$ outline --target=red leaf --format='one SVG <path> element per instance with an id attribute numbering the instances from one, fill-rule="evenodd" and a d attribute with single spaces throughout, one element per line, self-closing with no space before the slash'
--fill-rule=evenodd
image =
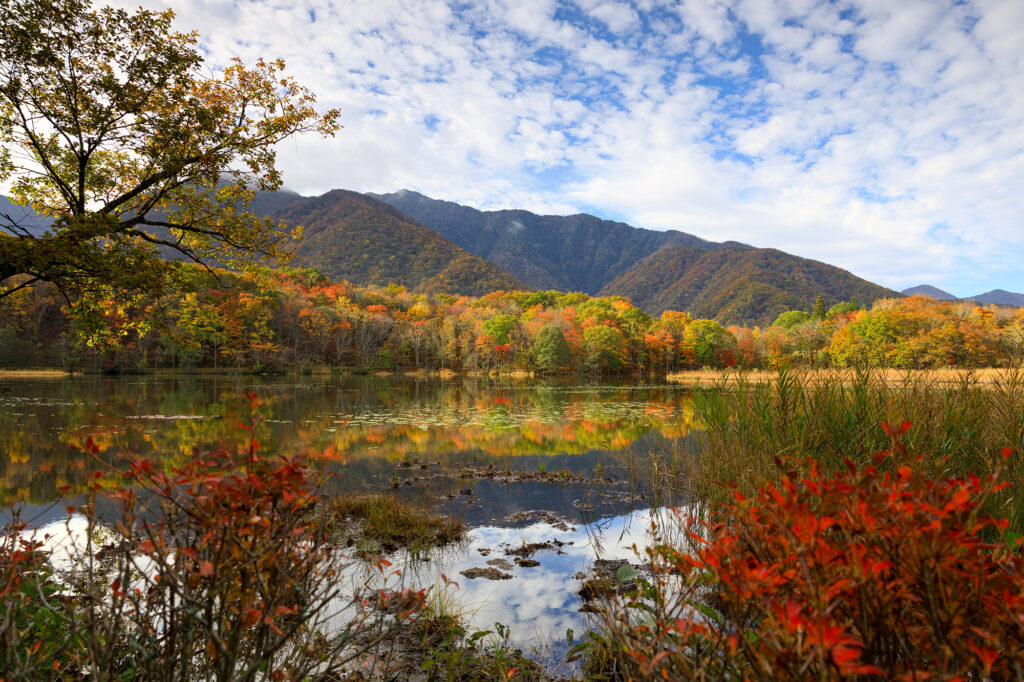
<path id="1" fill-rule="evenodd" d="M 249 628 L 255 625 L 260 619 L 261 613 L 259 609 L 249 608 L 243 616 L 242 622 L 243 628 Z"/>

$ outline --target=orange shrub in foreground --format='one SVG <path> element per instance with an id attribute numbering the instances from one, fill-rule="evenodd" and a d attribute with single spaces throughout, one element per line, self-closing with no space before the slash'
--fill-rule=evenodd
<path id="1" fill-rule="evenodd" d="M 778 463 L 786 469 L 779 484 L 766 485 L 752 498 L 734 491 L 734 502 L 715 512 L 711 524 L 680 515 L 693 545 L 689 550 L 665 543 L 651 548 L 652 577 L 626 605 L 605 615 L 606 634 L 625 677 L 633 678 L 706 679 L 831 679 L 860 676 L 907 680 L 1024 679 L 1024 566 L 1020 539 L 1007 532 L 1007 522 L 979 515 L 984 500 L 1002 487 L 997 472 L 986 478 L 930 480 L 919 473 L 920 458 L 909 457 L 899 438 L 911 424 L 882 424 L 894 446 L 876 455 L 870 465 L 833 475 L 823 474 L 815 461 Z M 1020 456 L 1006 448 L 1002 458 Z M 642 609 L 650 618 L 635 618 Z"/>

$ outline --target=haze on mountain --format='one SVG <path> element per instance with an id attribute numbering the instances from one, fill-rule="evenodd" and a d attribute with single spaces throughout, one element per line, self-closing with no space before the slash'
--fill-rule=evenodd
<path id="1" fill-rule="evenodd" d="M 964 297 L 958 297 L 934 286 L 924 284 L 906 289 L 900 293 L 907 296 L 917 295 L 930 297 L 936 300 L 961 301 L 968 301 L 988 305 L 1005 305 L 1017 307 L 1024 307 L 1024 294 L 1012 292 L 1001 289 L 996 289 L 976 295 Z"/>

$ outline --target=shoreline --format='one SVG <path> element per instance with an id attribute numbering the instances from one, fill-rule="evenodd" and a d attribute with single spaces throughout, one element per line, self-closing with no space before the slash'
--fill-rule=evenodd
<path id="1" fill-rule="evenodd" d="M 452 379 L 460 377 L 526 379 L 537 378 L 557 378 L 569 376 L 579 379 L 580 375 L 541 375 L 531 370 L 490 370 L 406 369 L 374 370 L 356 367 L 317 367 L 288 368 L 268 373 L 259 373 L 237 368 L 194 368 L 184 369 L 160 368 L 136 374 L 157 376 L 165 374 L 188 375 L 192 374 L 233 376 L 286 375 L 335 375 Z M 905 369 L 889 368 L 870 368 L 868 372 L 872 381 L 880 381 L 892 385 L 911 380 L 923 380 L 937 384 L 952 384 L 967 380 L 986 385 L 993 384 L 1014 371 L 1013 367 L 989 368 Z M 661 376 L 666 383 L 687 386 L 736 385 L 741 382 L 755 384 L 770 382 L 779 376 L 779 370 L 765 370 L 703 369 L 672 372 Z M 88 375 L 107 376 L 104 372 L 42 368 L 20 369 L 0 368 L 0 379 L 57 379 Z M 799 381 L 819 381 L 838 378 L 845 382 L 854 380 L 857 375 L 855 370 L 850 368 L 796 368 L 788 370 L 788 374 Z M 628 375 L 612 375 L 608 377 L 597 375 L 581 375 L 586 378 L 621 378 Z"/>
<path id="2" fill-rule="evenodd" d="M 0 369 L 0 379 L 17 378 L 65 378 L 82 374 L 79 372 L 74 372 L 61 369 Z"/>
<path id="3" fill-rule="evenodd" d="M 870 368 L 868 373 L 872 382 L 882 382 L 888 385 L 895 385 L 908 381 L 924 380 L 933 384 L 954 384 L 969 380 L 985 385 L 995 384 L 1003 377 L 1017 370 L 1012 367 L 995 368 L 902 369 L 890 368 Z M 779 376 L 778 370 L 693 370 L 668 373 L 665 378 L 668 383 L 692 386 L 706 386 L 718 384 L 734 386 L 742 382 L 756 384 L 769 382 Z M 856 370 L 849 368 L 803 369 L 787 370 L 790 376 L 801 382 L 815 382 L 837 378 L 844 382 L 853 382 L 857 376 Z"/>

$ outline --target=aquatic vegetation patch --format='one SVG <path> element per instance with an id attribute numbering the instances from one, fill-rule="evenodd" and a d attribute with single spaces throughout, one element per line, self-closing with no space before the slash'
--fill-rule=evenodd
<path id="1" fill-rule="evenodd" d="M 331 513 L 341 519 L 356 519 L 361 522 L 361 537 L 391 551 L 403 547 L 418 549 L 455 542 L 464 536 L 467 527 L 462 521 L 413 505 L 398 495 L 381 493 L 377 494 L 352 494 L 333 497 L 327 503 Z"/>

